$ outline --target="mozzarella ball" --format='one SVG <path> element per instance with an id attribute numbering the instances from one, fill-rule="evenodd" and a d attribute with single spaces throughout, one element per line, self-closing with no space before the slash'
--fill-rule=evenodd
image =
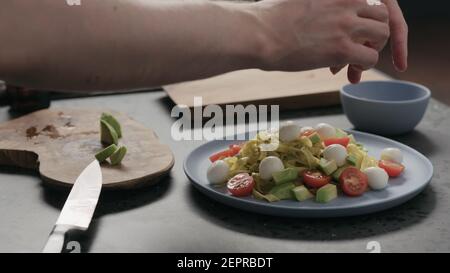
<path id="1" fill-rule="evenodd" d="M 387 148 L 383 150 L 381 154 L 381 159 L 383 160 L 387 160 L 395 162 L 401 164 L 403 161 L 403 155 L 401 151 L 397 148 Z"/>
<path id="2" fill-rule="evenodd" d="M 347 153 L 347 149 L 343 146 L 339 144 L 333 144 L 331 145 L 326 147 L 323 153 L 324 158 L 330 161 L 334 160 L 339 167 L 343 166 L 346 162 Z"/>
<path id="3" fill-rule="evenodd" d="M 277 157 L 273 156 L 270 156 L 265 158 L 260 162 L 259 169 L 260 177 L 264 180 L 271 180 L 273 177 L 273 173 L 280 171 L 284 169 L 284 166 L 281 160 Z"/>
<path id="4" fill-rule="evenodd" d="M 389 177 L 387 173 L 384 169 L 377 167 L 370 167 L 366 169 L 365 168 L 364 172 L 367 176 L 368 180 L 368 183 L 371 189 L 376 190 L 381 190 L 387 187 L 388 183 Z"/>
<path id="5" fill-rule="evenodd" d="M 328 138 L 335 137 L 336 135 L 336 129 L 332 126 L 326 123 L 319 123 L 321 124 L 317 124 L 315 128 L 316 131 L 322 139 L 326 139 Z"/>
<path id="6" fill-rule="evenodd" d="M 217 160 L 208 168 L 207 173 L 207 178 L 210 183 L 215 185 L 216 184 L 221 184 L 226 182 L 228 178 L 230 169 L 228 165 L 225 161 L 221 160 Z"/>
<path id="7" fill-rule="evenodd" d="M 306 127 L 302 127 L 300 131 L 300 135 L 302 135 L 307 132 L 314 131 L 314 128 L 309 126 L 304 126 Z"/>
<path id="8" fill-rule="evenodd" d="M 299 137 L 301 128 L 300 126 L 291 121 L 289 122 L 287 122 L 280 126 L 279 133 L 279 139 L 283 142 L 290 142 L 295 140 Z"/>

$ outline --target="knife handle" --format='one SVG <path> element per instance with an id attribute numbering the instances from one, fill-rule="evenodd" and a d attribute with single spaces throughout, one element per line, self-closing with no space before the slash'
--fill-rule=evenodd
<path id="1" fill-rule="evenodd" d="M 45 253 L 61 253 L 63 249 L 66 235 L 67 231 L 68 233 L 68 228 L 60 226 L 55 226 L 51 233 L 50 234 L 47 242 L 42 252 Z"/>

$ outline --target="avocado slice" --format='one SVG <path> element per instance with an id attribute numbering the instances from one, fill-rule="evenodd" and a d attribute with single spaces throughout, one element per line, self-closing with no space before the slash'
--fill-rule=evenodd
<path id="1" fill-rule="evenodd" d="M 347 161 L 350 165 L 355 166 L 358 164 L 358 160 L 355 155 L 348 155 L 346 159 Z"/>
<path id="2" fill-rule="evenodd" d="M 296 187 L 294 183 L 285 183 L 276 186 L 270 190 L 269 194 L 273 195 L 279 199 L 282 200 L 290 199 L 294 199 L 294 195 L 292 191 L 292 189 L 294 189 Z"/>
<path id="3" fill-rule="evenodd" d="M 327 203 L 336 198 L 337 198 L 337 189 L 336 185 L 330 184 L 328 184 L 318 189 L 316 193 L 316 201 L 320 203 Z"/>
<path id="4" fill-rule="evenodd" d="M 321 169 L 326 175 L 330 175 L 338 169 L 336 162 L 333 160 L 331 160 L 329 161 L 323 158 L 320 161 L 319 165 Z"/>
<path id="5" fill-rule="evenodd" d="M 273 173 L 273 178 L 275 182 L 276 185 L 282 184 L 284 183 L 291 182 L 297 179 L 298 177 L 298 170 L 295 168 L 287 168 L 283 170 L 278 172 Z"/>
<path id="6" fill-rule="evenodd" d="M 309 136 L 309 138 L 311 141 L 313 145 L 318 143 L 322 140 L 321 139 L 317 132 L 315 132 Z"/>
<path id="7" fill-rule="evenodd" d="M 107 145 L 116 144 L 117 146 L 118 142 L 118 137 L 117 133 L 114 128 L 105 121 L 104 120 L 100 120 L 100 126 L 101 142 Z"/>
<path id="8" fill-rule="evenodd" d="M 117 134 L 118 138 L 121 138 L 122 136 L 122 132 L 120 123 L 119 123 L 115 117 L 110 114 L 106 113 L 102 113 L 101 117 L 101 121 L 102 120 L 106 122 L 114 128 Z"/>
<path id="9" fill-rule="evenodd" d="M 339 168 L 334 172 L 333 171 L 332 177 L 334 181 L 339 182 L 340 178 L 341 175 L 344 170 L 350 166 L 347 165 L 345 165 Z"/>
<path id="10" fill-rule="evenodd" d="M 118 148 L 115 144 L 111 144 L 111 145 L 97 153 L 95 156 L 96 159 L 101 163 L 103 162 L 115 152 Z"/>
<path id="11" fill-rule="evenodd" d="M 360 149 L 356 144 L 349 144 L 347 147 L 347 151 L 349 155 L 353 156 L 355 160 L 354 162 L 355 164 L 354 166 L 359 169 L 361 166 L 361 164 L 366 153 L 361 150 Z"/>
<path id="12" fill-rule="evenodd" d="M 314 196 L 306 187 L 302 185 L 302 186 L 295 187 L 292 191 L 296 199 L 301 202 L 310 199 L 314 197 Z"/>
<path id="13" fill-rule="evenodd" d="M 121 163 L 127 152 L 127 151 L 126 147 L 122 146 L 116 150 L 110 157 L 111 165 L 117 165 Z"/>

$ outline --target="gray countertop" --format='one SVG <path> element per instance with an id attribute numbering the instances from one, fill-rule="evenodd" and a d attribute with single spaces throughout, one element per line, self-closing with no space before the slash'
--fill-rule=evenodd
<path id="1" fill-rule="evenodd" d="M 89 231 L 77 237 L 84 252 L 366 252 L 367 242 L 378 241 L 383 252 L 419 252 L 450 251 L 450 111 L 448 107 L 432 99 L 425 118 L 415 131 L 395 139 L 418 150 L 431 160 L 436 170 L 431 185 L 421 194 L 405 204 L 390 210 L 360 217 L 320 220 L 279 218 L 248 213 L 224 206 L 205 197 L 191 186 L 182 169 L 182 161 L 188 153 L 203 142 L 177 142 L 171 139 L 170 128 L 174 121 L 170 116 L 171 103 L 162 91 L 144 93 L 54 101 L 51 107 L 97 107 L 101 105 L 122 111 L 156 131 L 163 142 L 169 145 L 174 152 L 176 163 L 170 175 L 156 186 L 140 190 L 102 193 L 96 215 Z M 2 167 L 0 171 L 0 252 L 39 252 L 47 240 L 47 236 L 56 220 L 68 193 L 47 188 L 34 173 Z M 303 124 L 314 124 L 320 121 L 330 123 L 343 128 L 351 127 L 339 107 L 282 113 L 281 118 L 297 120 Z M 5 107 L 0 109 L 0 122 L 5 121 L 12 118 Z"/>

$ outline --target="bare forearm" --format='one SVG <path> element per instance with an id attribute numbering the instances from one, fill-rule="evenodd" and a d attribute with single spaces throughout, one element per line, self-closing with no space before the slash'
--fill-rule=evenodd
<path id="1" fill-rule="evenodd" d="M 298 71 L 326 67 L 343 67 L 349 63 L 362 71 L 374 67 L 378 60 L 379 52 L 389 39 L 389 10 L 385 4 L 370 6 L 366 0 L 266 0 L 243 4 L 194 0 L 83 0 L 81 6 L 68 6 L 65 0 L 2 0 L 0 12 L 0 77 L 11 83 L 36 88 L 88 90 L 134 88 L 146 87 L 202 78 L 234 70 L 249 68 L 259 68 L 267 70 Z M 399 45 L 407 42 L 399 38 L 404 31 L 396 31 Z M 404 47 L 398 47 L 399 56 Z"/>
<path id="2" fill-rule="evenodd" d="M 82 6 L 67 6 L 66 1 L 44 0 L 4 0 L 0 12 L 0 35 L 3 41 L 0 45 L 0 77 L 10 83 L 38 88 L 77 90 L 92 90 L 148 87 L 170 83 L 201 78 L 239 69 L 258 67 L 264 44 L 263 37 L 259 32 L 258 20 L 247 10 L 248 4 L 228 4 L 203 1 L 127 0 L 96 0 L 82 1 Z"/>

